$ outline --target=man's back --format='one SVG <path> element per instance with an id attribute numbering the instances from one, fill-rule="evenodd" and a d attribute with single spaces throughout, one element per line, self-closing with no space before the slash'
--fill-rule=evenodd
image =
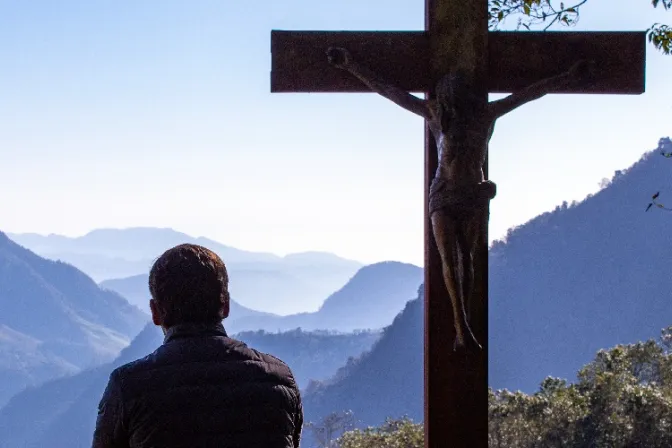
<path id="1" fill-rule="evenodd" d="M 300 394 L 290 369 L 278 359 L 251 349 L 241 342 L 228 338 L 221 325 L 204 325 L 182 324 L 169 329 L 163 346 L 147 357 L 121 367 L 113 372 L 102 400 L 93 444 L 94 448 L 122 447 L 141 448 L 207 447 L 230 448 L 291 448 L 298 447 L 303 418 Z"/>

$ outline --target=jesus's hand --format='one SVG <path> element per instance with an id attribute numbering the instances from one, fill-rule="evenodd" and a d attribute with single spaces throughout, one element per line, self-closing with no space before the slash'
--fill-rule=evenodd
<path id="1" fill-rule="evenodd" d="M 348 50 L 343 48 L 337 47 L 329 47 L 326 52 L 328 59 L 329 63 L 337 68 L 346 69 L 352 64 L 352 57 Z"/>
<path id="2" fill-rule="evenodd" d="M 594 76 L 595 72 L 595 63 L 592 61 L 580 60 L 571 67 L 568 72 L 570 82 L 575 83 L 581 83 L 590 82 Z"/>

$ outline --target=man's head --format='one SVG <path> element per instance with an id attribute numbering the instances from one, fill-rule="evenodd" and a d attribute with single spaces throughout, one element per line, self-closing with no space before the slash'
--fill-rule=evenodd
<path id="1" fill-rule="evenodd" d="M 223 262 L 214 252 L 201 246 L 190 244 L 183 244 L 170 249 L 160 256 L 151 269 L 149 277 L 149 287 L 152 298 L 150 304 L 153 322 L 165 329 L 181 323 L 218 323 L 229 315 L 228 273 Z"/>

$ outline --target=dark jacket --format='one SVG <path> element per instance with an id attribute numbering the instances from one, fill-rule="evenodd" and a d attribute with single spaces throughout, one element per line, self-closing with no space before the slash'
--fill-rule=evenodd
<path id="1" fill-rule="evenodd" d="M 171 328 L 167 333 L 163 345 L 146 357 L 113 370 L 99 406 L 93 448 L 208 448 L 295 448 L 299 446 L 303 417 L 301 398 L 292 373 L 285 363 L 274 357 L 249 348 L 243 343 L 228 337 L 222 325 L 180 325 Z"/>

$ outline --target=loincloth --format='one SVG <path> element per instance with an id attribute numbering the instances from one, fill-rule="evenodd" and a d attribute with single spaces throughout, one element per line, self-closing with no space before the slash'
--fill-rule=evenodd
<path id="1" fill-rule="evenodd" d="M 485 204 L 496 195 L 496 185 L 492 182 L 487 180 L 474 185 L 457 187 L 450 182 L 440 178 L 434 178 L 430 186 L 429 199 L 429 213 L 430 215 L 439 210 L 444 210 L 450 214 L 460 216 L 470 215 L 474 213 L 476 208 Z"/>

